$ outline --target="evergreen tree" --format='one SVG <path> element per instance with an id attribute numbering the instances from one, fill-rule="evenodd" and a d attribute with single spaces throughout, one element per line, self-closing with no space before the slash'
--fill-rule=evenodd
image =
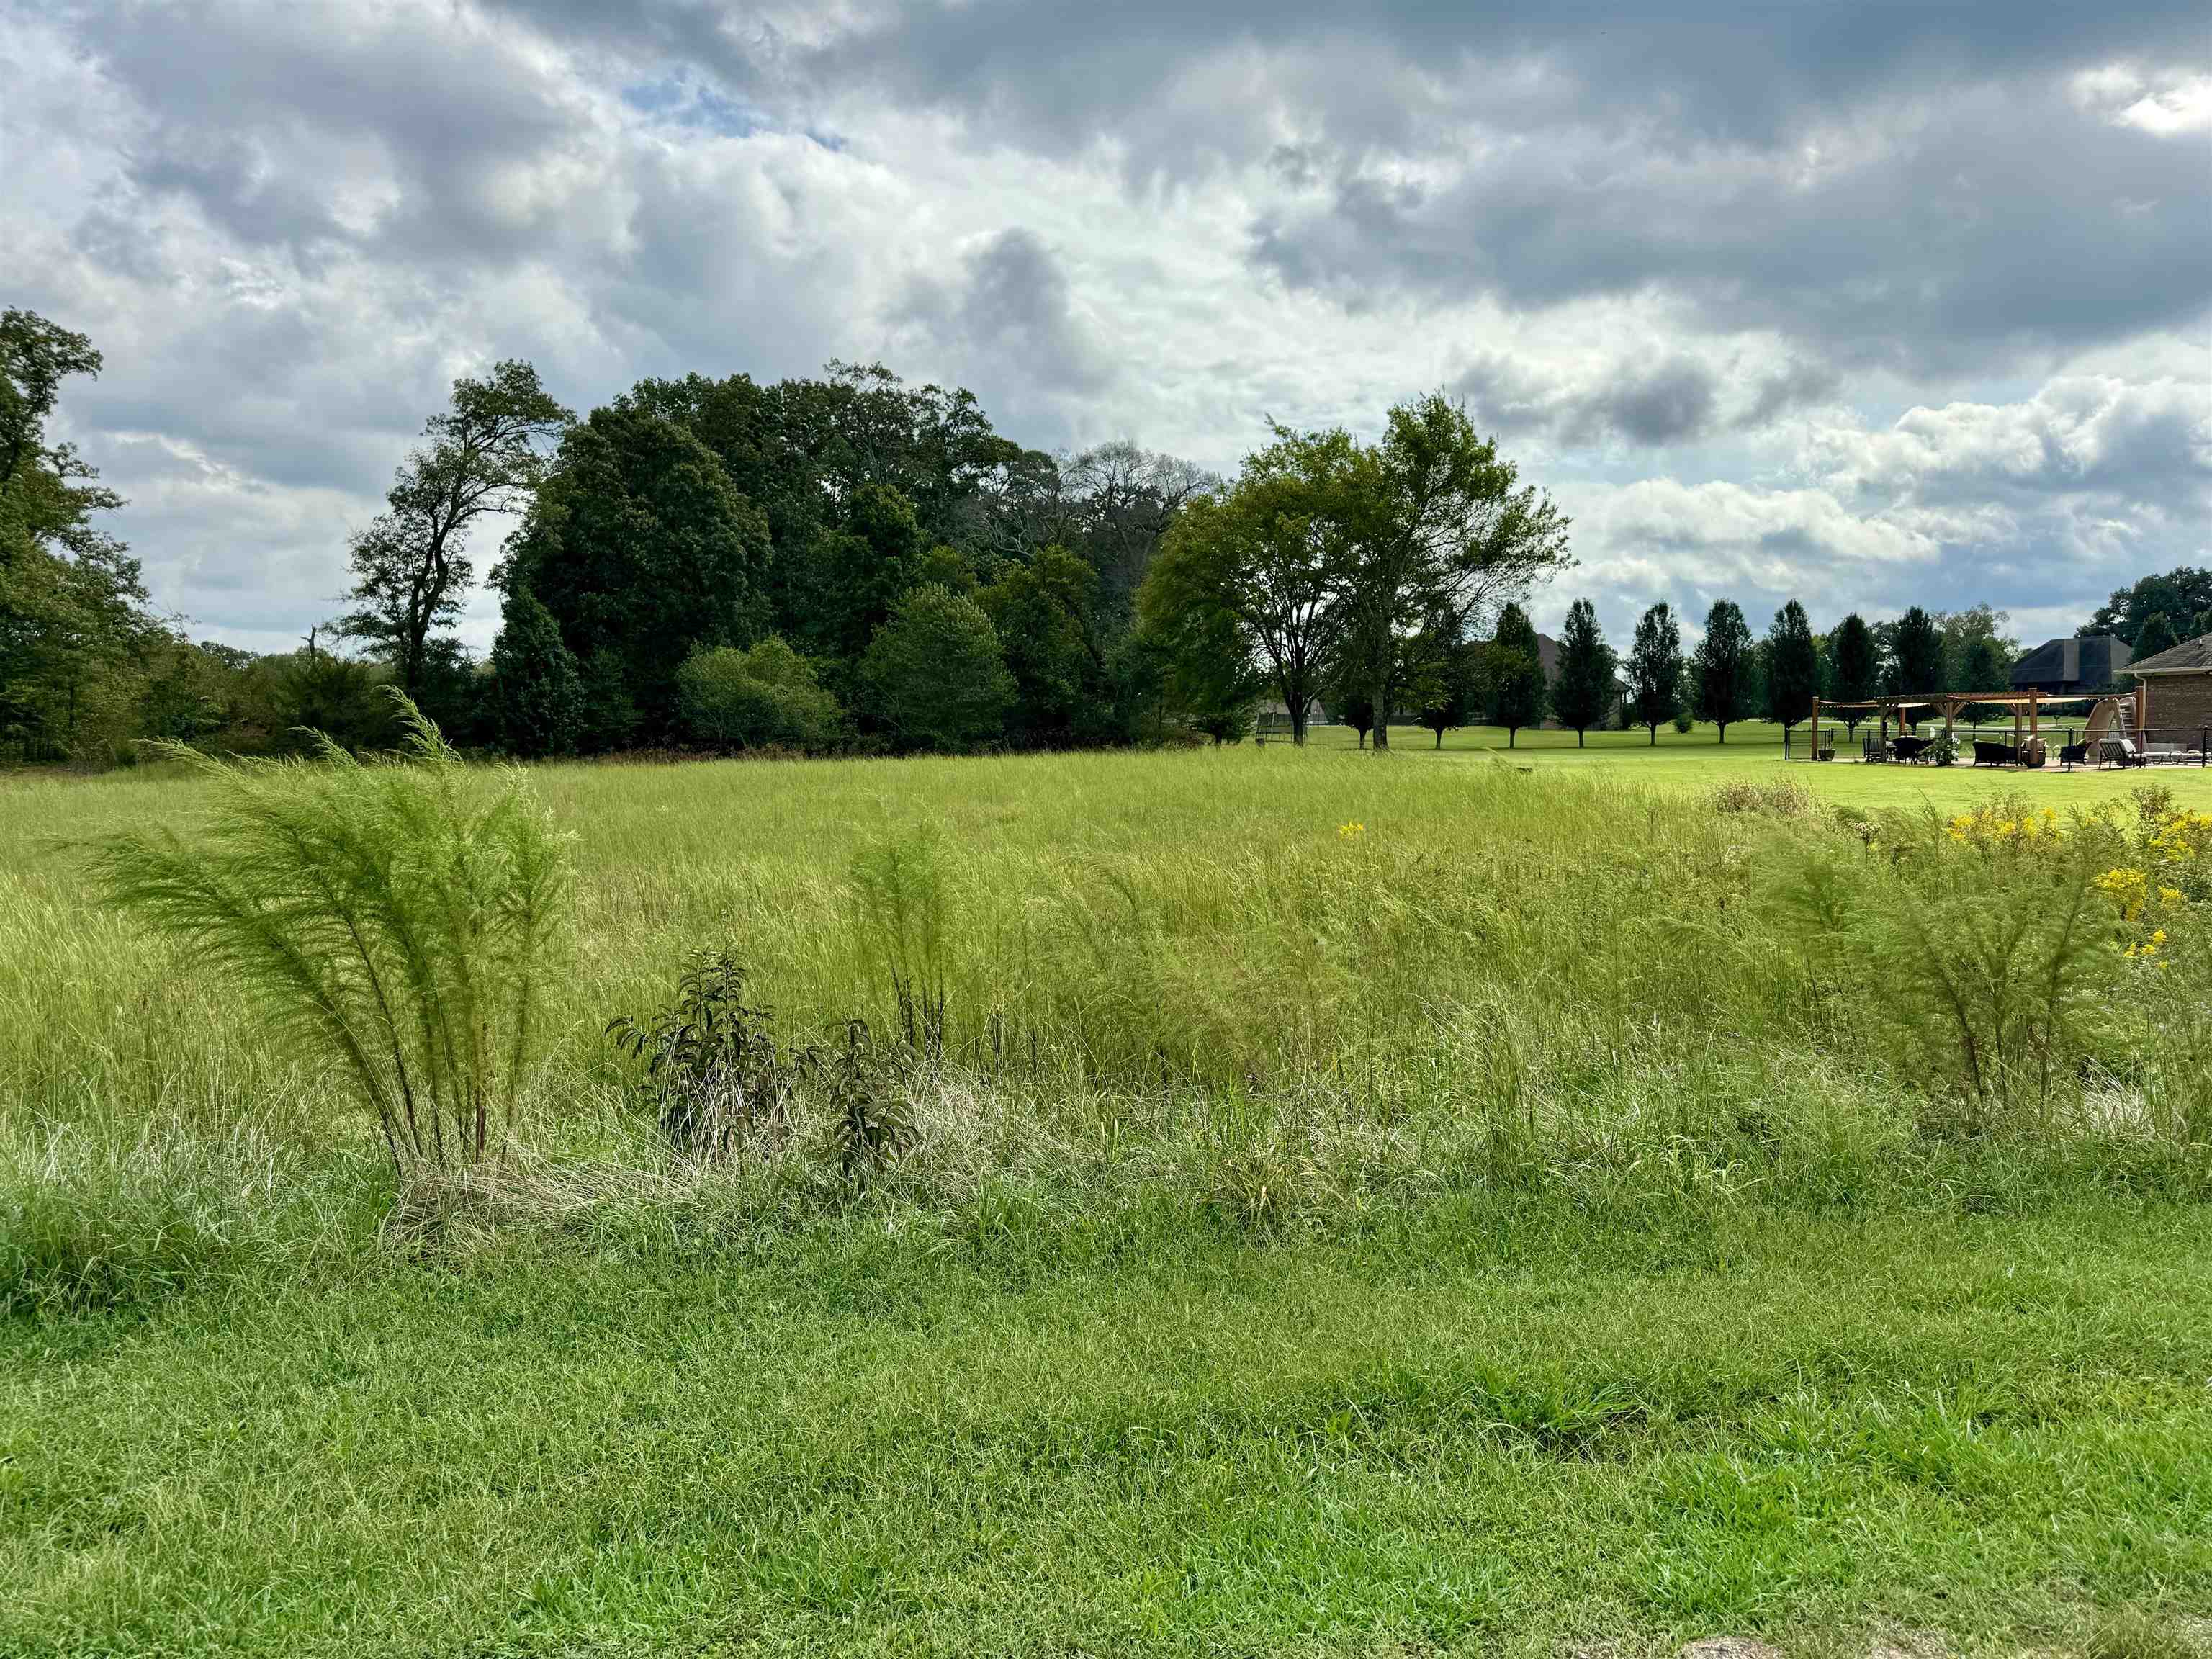
<path id="1" fill-rule="evenodd" d="M 1548 696 L 1536 632 L 1526 614 L 1517 604 L 1507 604 L 1500 612 L 1493 637 L 1485 653 L 1483 670 L 1488 722 L 1506 728 L 1510 749 L 1516 744 L 1518 730 L 1541 722 Z"/>
<path id="2" fill-rule="evenodd" d="M 1553 711 L 1561 723 L 1577 731 L 1578 747 L 1584 744 L 1586 730 L 1603 725 L 1616 700 L 1616 659 L 1602 636 L 1591 602 L 1577 599 L 1570 608 L 1560 643 L 1558 680 L 1553 694 Z"/>
<path id="3" fill-rule="evenodd" d="M 1765 688 L 1767 718 L 1789 730 L 1811 716 L 1813 702 L 1819 693 L 1819 657 L 1807 613 L 1797 600 L 1791 599 L 1776 613 L 1766 640 Z"/>
<path id="4" fill-rule="evenodd" d="M 1684 666 L 1679 626 L 1669 605 L 1662 601 L 1648 609 L 1639 620 L 1626 664 L 1629 692 L 1627 705 L 1630 721 L 1647 726 L 1651 746 L 1655 746 L 1657 727 L 1674 720 L 1681 710 Z"/>
<path id="5" fill-rule="evenodd" d="M 557 622 L 527 588 L 510 588 L 503 607 L 503 627 L 493 647 L 494 695 L 501 744 L 514 754 L 532 757 L 572 752 L 576 746 L 580 723 L 582 699 L 576 662 L 562 641 Z"/>
<path id="6" fill-rule="evenodd" d="M 1843 702 L 1864 702 L 1875 696 L 1880 683 L 1880 659 L 1873 632 L 1863 617 L 1854 611 L 1841 620 L 1829 642 L 1832 672 L 1832 696 Z M 1848 730 L 1853 731 L 1866 714 L 1863 709 L 1841 710 Z"/>

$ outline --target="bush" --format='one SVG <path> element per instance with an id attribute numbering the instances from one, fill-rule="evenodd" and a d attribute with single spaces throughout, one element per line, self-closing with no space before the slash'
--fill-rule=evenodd
<path id="1" fill-rule="evenodd" d="M 744 650 L 725 647 L 696 653 L 678 670 L 677 702 L 686 730 L 694 740 L 720 749 L 741 749 L 775 745 L 817 751 L 832 744 L 842 731 L 843 715 L 834 696 L 820 686 L 812 665 L 776 635 Z"/>
<path id="2" fill-rule="evenodd" d="M 221 802 L 201 834 L 188 840 L 167 829 L 117 835 L 91 849 L 91 871 L 111 902 L 137 915 L 258 1006 L 267 1019 L 340 1065 L 376 1121 L 397 1173 L 477 1164 L 495 1151 L 508 1127 L 538 1046 L 538 1010 L 568 895 L 562 843 L 518 770 L 503 770 L 489 791 L 412 705 L 397 698 L 408 727 L 406 758 L 365 764 L 330 742 L 318 761 L 220 762 L 174 744 L 164 752 L 205 775 Z"/>

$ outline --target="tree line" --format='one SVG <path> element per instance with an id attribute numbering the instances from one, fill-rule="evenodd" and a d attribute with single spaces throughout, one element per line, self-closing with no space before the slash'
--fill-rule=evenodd
<path id="1" fill-rule="evenodd" d="M 1988 608 L 1870 623 L 1854 615 L 1820 637 L 1793 600 L 1755 640 L 1737 605 L 1717 602 L 1689 653 L 1671 607 L 1654 605 L 1617 655 L 1585 599 L 1573 604 L 1549 675 L 1527 605 L 1534 588 L 1571 566 L 1565 515 L 1442 394 L 1395 407 L 1376 439 L 1276 425 L 1231 479 L 1125 442 L 1057 457 L 1000 435 L 969 392 L 908 384 L 880 367 L 833 363 L 818 380 L 648 379 L 579 418 L 520 360 L 458 380 L 396 472 L 381 512 L 349 538 L 349 608 L 292 652 L 264 656 L 200 642 L 150 610 L 137 562 L 95 520 L 120 503 L 72 449 L 46 434 L 63 382 L 100 369 L 91 342 L 25 311 L 0 313 L 0 755 L 13 759 L 99 758 L 151 736 L 246 751 L 293 746 L 308 727 L 364 749 L 392 742 L 395 686 L 461 743 L 532 757 L 644 748 L 895 751 L 1072 747 L 1244 735 L 1261 701 L 1279 704 L 1298 742 L 1316 705 L 1385 747 L 1394 717 L 1443 732 L 1479 720 L 1517 732 L 1552 718 L 1576 730 L 1709 720 L 1803 720 L 1814 698 L 2002 684 L 2017 650 Z M 2186 569 L 2115 596 L 2106 610 L 2154 641 L 2169 613 L 2212 597 L 2212 579 Z M 501 599 L 496 642 L 479 659 L 455 634 L 494 523 L 510 526 L 483 574 Z"/>

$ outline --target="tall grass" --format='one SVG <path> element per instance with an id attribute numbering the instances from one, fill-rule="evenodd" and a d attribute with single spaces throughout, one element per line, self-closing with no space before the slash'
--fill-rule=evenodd
<path id="1" fill-rule="evenodd" d="M 902 1075 L 895 1115 L 913 1144 L 871 1177 L 869 1200 L 975 1217 L 1017 1203 L 1070 1216 L 1152 1203 L 1259 1227 L 1340 1224 L 1469 1188 L 1558 1194 L 1591 1206 L 1771 1197 L 1824 1205 L 1870 1202 L 1899 1186 L 1979 1191 L 1997 1161 L 2070 1179 L 2202 1182 L 2209 1115 L 2200 1098 L 2212 975 L 2191 907 L 2157 965 L 2123 954 L 2124 919 L 2051 860 L 1995 860 L 1929 825 L 1810 809 L 1798 791 L 1658 791 L 1630 771 L 1532 776 L 1513 765 L 1288 751 L 534 770 L 530 782 L 575 844 L 574 967 L 532 975 L 531 1022 L 547 1051 L 529 1131 L 539 1176 L 720 1226 L 850 1199 L 836 1173 L 835 1100 L 797 1099 L 770 1154 L 714 1170 L 671 1170 L 665 1138 L 629 1107 L 630 1068 L 604 1034 L 610 1015 L 658 1006 L 694 951 L 729 951 L 788 1041 L 835 1048 L 854 1015 L 938 1059 Z M 11 825 L 0 820 L 0 994 L 21 993 L 36 1018 L 0 1030 L 0 1081 L 23 1106 L 10 1135 L 81 1123 L 121 1146 L 148 1123 L 218 1139 L 245 1115 L 319 1158 L 342 1102 L 386 1111 L 405 1164 L 413 1147 L 392 1066 L 318 1068 L 261 999 L 198 971 L 198 934 L 159 937 L 71 908 L 69 865 L 6 851 Z M 382 789 L 453 790 L 460 822 L 530 823 L 531 855 L 484 854 L 477 872 L 537 869 L 553 837 L 516 782 L 432 758 L 351 772 L 335 763 L 86 786 L 66 799 L 79 840 L 125 821 L 233 813 L 238 790 L 296 788 L 383 825 Z M 2034 975 L 2067 881 L 2081 900 L 2057 999 Z M 1906 895 L 1970 1009 L 1965 1027 L 1942 1007 L 1943 975 L 1911 965 Z M 226 871 L 243 844 L 143 833 L 175 880 L 204 843 Z M 1985 1098 L 1961 1060 L 1960 1033 L 1989 1031 L 2008 1068 Z M 449 1148 L 476 1145 L 466 1080 L 440 1111 Z M 485 1100 L 514 1099 L 510 1043 L 466 1046 L 502 1058 Z M 416 1024 L 371 1012 L 353 1029 L 419 1043 Z M 2006 904 L 2028 919 L 2008 948 Z"/>
<path id="2" fill-rule="evenodd" d="M 392 761 L 361 762 L 330 743 L 313 759 L 258 762 L 211 759 L 179 745 L 168 752 L 214 785 L 216 805 L 194 835 L 161 826 L 112 835 L 90 848 L 87 867 L 109 901 L 179 945 L 186 971 L 212 973 L 276 1032 L 337 1062 L 374 1118 L 397 1175 L 483 1160 L 507 1127 L 538 1048 L 539 1010 L 567 899 L 568 875 L 560 841 L 518 769 L 486 774 L 469 768 L 411 704 L 404 705 L 405 753 Z"/>

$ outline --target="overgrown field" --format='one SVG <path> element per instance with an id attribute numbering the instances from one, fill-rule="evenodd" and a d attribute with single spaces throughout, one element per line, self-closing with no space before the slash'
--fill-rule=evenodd
<path id="1" fill-rule="evenodd" d="M 1908 1626 L 1965 1649 L 2189 1652 L 2212 1601 L 2212 1256 L 2201 1206 L 2212 1180 L 2212 778 L 1782 767 L 1762 744 L 1431 755 L 1419 732 L 1387 759 L 1316 748 L 1016 759 L 546 768 L 532 775 L 573 860 L 574 923 L 540 1022 L 547 1044 L 502 1154 L 402 1183 L 344 1074 L 183 950 L 88 899 L 81 846 L 126 828 L 194 821 L 214 786 L 170 775 L 0 784 L 0 1650 L 31 1652 L 1346 1652 L 1646 1650 L 1723 1629 L 1838 1654 Z M 639 1089 L 608 1022 L 665 1009 L 700 951 L 734 957 L 782 1044 L 823 1048 L 775 1119 L 711 1141 Z M 885 1134 L 859 1160 L 834 1059 L 865 1020 Z"/>

